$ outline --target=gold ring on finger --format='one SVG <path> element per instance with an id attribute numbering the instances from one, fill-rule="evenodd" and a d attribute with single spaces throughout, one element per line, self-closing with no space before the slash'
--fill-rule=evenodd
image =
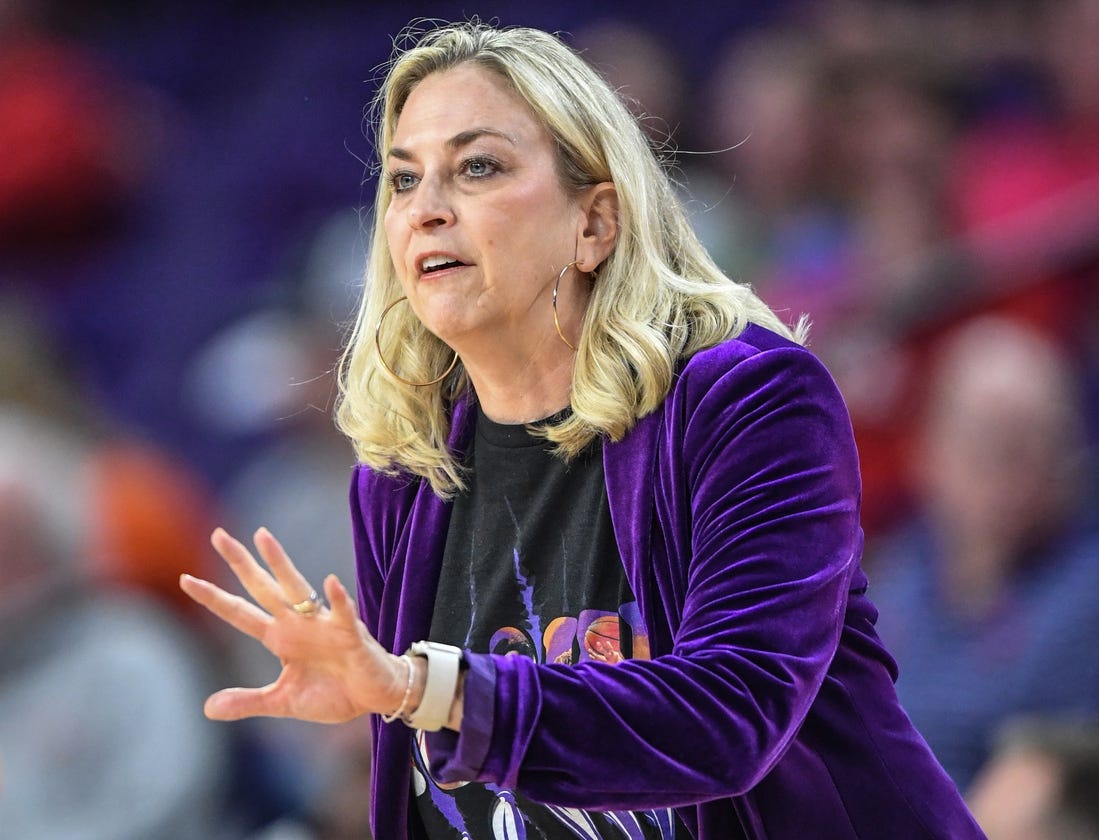
<path id="1" fill-rule="evenodd" d="M 322 605 L 321 599 L 316 590 L 312 590 L 307 598 L 291 605 L 291 608 L 300 615 L 307 616 L 311 616 L 318 612 Z"/>

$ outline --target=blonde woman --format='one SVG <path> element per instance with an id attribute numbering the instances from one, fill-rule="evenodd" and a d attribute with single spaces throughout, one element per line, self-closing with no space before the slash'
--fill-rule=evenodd
<path id="1" fill-rule="evenodd" d="M 381 177 L 364 302 L 345 360 L 339 422 L 359 453 L 351 491 L 359 603 L 331 576 L 320 598 L 265 529 L 254 535 L 265 569 L 243 545 L 219 530 L 213 540 L 256 604 L 189 577 L 181 584 L 197 601 L 280 656 L 283 674 L 268 687 L 226 689 L 207 700 L 206 714 L 221 721 L 268 714 L 340 722 L 369 714 L 374 734 L 373 823 L 377 838 L 965 838 L 981 836 L 958 795 L 896 702 L 893 662 L 877 639 L 860 558 L 858 465 L 846 409 L 824 367 L 750 290 L 725 278 L 699 245 L 636 121 L 602 79 L 556 37 L 529 29 L 501 30 L 473 23 L 434 29 L 395 56 L 376 103 Z"/>

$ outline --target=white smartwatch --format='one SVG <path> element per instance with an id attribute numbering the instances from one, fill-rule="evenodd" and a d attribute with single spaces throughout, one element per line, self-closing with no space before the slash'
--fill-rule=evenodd
<path id="1" fill-rule="evenodd" d="M 415 711 L 402 718 L 409 727 L 428 731 L 438 731 L 446 725 L 455 696 L 462 659 L 462 650 L 455 646 L 429 641 L 419 641 L 412 644 L 407 652 L 412 656 L 419 656 L 427 659 L 427 672 L 423 696 Z"/>

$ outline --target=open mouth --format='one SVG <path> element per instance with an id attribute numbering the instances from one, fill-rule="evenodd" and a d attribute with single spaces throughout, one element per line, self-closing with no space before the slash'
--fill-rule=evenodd
<path id="1" fill-rule="evenodd" d="M 422 275 L 426 275 L 451 268 L 462 266 L 466 264 L 454 258 L 439 255 L 426 258 L 423 262 L 421 268 Z"/>

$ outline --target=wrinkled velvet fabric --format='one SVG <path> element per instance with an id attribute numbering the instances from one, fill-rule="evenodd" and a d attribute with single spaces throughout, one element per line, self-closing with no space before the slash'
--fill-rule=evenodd
<path id="1" fill-rule="evenodd" d="M 862 571 L 858 464 L 847 411 L 830 376 L 810 352 L 754 325 L 741 336 L 695 355 L 680 371 L 664 404 L 620 441 L 603 446 L 607 489 L 618 548 L 649 632 L 652 660 L 619 663 L 537 664 L 523 657 L 469 654 L 495 673 L 491 738 L 479 779 L 514 788 L 542 802 L 593 809 L 631 809 L 672 806 L 698 839 L 727 840 L 741 829 L 748 838 L 981 838 L 960 797 L 900 707 L 894 690 L 895 664 L 879 641 Z M 354 476 L 351 497 L 362 615 L 371 632 L 390 650 L 401 651 L 428 633 L 450 510 L 421 480 L 383 476 L 360 466 Z M 410 731 L 399 723 L 386 725 L 374 719 L 373 821 L 377 838 L 409 837 Z M 460 453 L 470 438 L 474 413 L 464 401 L 453 407 L 451 445 Z"/>

